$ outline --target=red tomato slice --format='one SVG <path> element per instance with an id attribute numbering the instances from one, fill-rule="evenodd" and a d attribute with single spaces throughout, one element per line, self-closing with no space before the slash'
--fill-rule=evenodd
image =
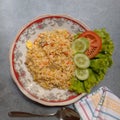
<path id="1" fill-rule="evenodd" d="M 91 31 L 86 31 L 82 33 L 82 35 L 81 33 L 79 37 L 83 37 L 88 38 L 88 39 L 90 42 L 90 46 L 86 52 L 84 53 L 90 58 L 92 58 L 96 56 L 100 51 L 102 47 L 102 40 L 101 39 L 95 32 Z"/>

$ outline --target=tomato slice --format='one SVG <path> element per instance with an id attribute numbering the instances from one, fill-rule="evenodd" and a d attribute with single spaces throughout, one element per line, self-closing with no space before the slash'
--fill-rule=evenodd
<path id="1" fill-rule="evenodd" d="M 101 39 L 95 32 L 91 31 L 86 31 L 82 33 L 82 35 L 81 33 L 79 37 L 83 37 L 87 38 L 90 42 L 90 46 L 86 52 L 84 53 L 90 58 L 92 58 L 96 56 L 100 51 L 102 47 L 102 40 Z"/>

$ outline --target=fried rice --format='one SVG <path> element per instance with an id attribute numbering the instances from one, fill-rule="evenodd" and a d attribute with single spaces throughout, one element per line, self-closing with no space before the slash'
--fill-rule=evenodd
<path id="1" fill-rule="evenodd" d="M 28 70 L 31 74 L 33 78 L 34 81 L 40 84 L 43 88 L 48 89 L 56 88 L 63 89 L 67 89 L 70 85 L 70 80 L 73 75 L 74 75 L 75 65 L 73 61 L 73 56 L 71 46 L 73 39 L 72 35 L 66 30 L 56 30 L 52 31 L 47 31 L 39 34 L 32 44 L 31 48 L 27 49 L 26 59 L 26 63 L 25 61 Z"/>

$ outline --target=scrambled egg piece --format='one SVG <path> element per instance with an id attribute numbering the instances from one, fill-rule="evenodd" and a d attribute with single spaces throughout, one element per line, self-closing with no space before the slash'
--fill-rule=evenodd
<path id="1" fill-rule="evenodd" d="M 31 49 L 33 45 L 33 43 L 32 42 L 28 40 L 26 43 L 26 47 L 29 49 Z"/>

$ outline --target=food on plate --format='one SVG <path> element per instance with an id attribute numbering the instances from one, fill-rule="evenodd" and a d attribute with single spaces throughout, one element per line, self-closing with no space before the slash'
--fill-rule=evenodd
<path id="1" fill-rule="evenodd" d="M 28 49 L 32 49 L 33 43 L 31 41 L 27 41 L 26 44 L 26 46 Z"/>
<path id="2" fill-rule="evenodd" d="M 27 50 L 26 58 L 26 62 L 25 62 L 29 71 L 33 77 L 34 81 L 35 81 L 40 84 L 43 88 L 49 89 L 56 88 L 65 89 L 69 88 L 70 84 L 70 80 L 71 78 L 74 74 L 75 69 L 75 65 L 73 61 L 71 45 L 73 39 L 71 34 L 66 30 L 56 30 L 52 31 L 47 31 L 39 34 L 37 38 L 34 40 L 34 44 L 29 41 L 26 42 Z"/>
<path id="3" fill-rule="evenodd" d="M 111 67 L 112 63 L 112 54 L 114 49 L 114 45 L 112 39 L 111 40 L 109 33 L 105 30 L 107 29 L 101 28 L 103 29 L 96 29 L 93 31 L 87 31 L 78 33 L 74 35 L 73 35 L 68 31 L 63 29 L 59 30 L 47 31 L 39 34 L 37 38 L 33 42 L 29 41 L 26 42 L 27 52 L 26 57 L 26 61 L 25 63 L 34 80 L 35 81 L 40 84 L 43 88 L 48 89 L 58 88 L 61 89 L 67 89 L 71 91 L 73 91 L 77 93 L 90 92 L 90 90 L 102 80 L 103 80 L 106 73 L 109 67 Z"/>
<path id="4" fill-rule="evenodd" d="M 75 72 L 75 76 L 80 80 L 86 80 L 89 76 L 89 72 L 87 68 L 90 66 L 90 61 L 88 57 L 86 56 L 88 55 L 86 55 L 82 53 L 83 54 L 79 53 L 77 54 L 75 54 L 74 57 L 74 61 L 77 68 L 76 68 Z"/>
<path id="5" fill-rule="evenodd" d="M 86 51 L 89 47 L 89 40 L 85 38 L 77 38 L 79 39 L 75 39 L 72 44 L 72 49 L 74 54 L 80 52 L 82 53 Z"/>
<path id="6" fill-rule="evenodd" d="M 88 57 L 86 56 L 88 55 L 77 53 L 79 54 L 75 54 L 74 57 L 74 61 L 77 67 L 80 68 L 84 69 L 89 67 L 90 63 L 90 61 Z"/>
<path id="7" fill-rule="evenodd" d="M 78 79 L 82 81 L 83 80 L 84 80 L 88 79 L 89 75 L 89 70 L 87 69 L 83 69 L 77 68 L 75 71 L 75 75 Z"/>
<path id="8" fill-rule="evenodd" d="M 93 58 L 98 54 L 101 49 L 102 45 L 102 41 L 100 37 L 99 38 L 99 34 L 98 36 L 95 32 L 91 31 L 88 31 L 84 32 L 78 36 L 81 38 L 82 37 L 88 38 L 90 45 L 88 46 L 90 46 L 88 50 L 87 49 L 86 54 L 90 57 L 88 58 Z"/>
<path id="9" fill-rule="evenodd" d="M 93 35 L 94 37 L 94 32 L 96 37 L 96 33 L 100 38 L 100 39 L 95 39 L 99 41 L 101 39 L 101 42 L 98 42 L 103 44 L 102 45 L 102 46 L 99 44 L 98 43 L 98 47 L 100 45 L 101 47 L 101 49 L 95 53 L 98 53 L 96 54 L 92 54 L 96 56 L 92 57 L 92 58 L 87 54 L 90 59 L 90 66 L 87 68 L 89 72 L 89 74 L 88 78 L 83 81 L 80 77 L 80 80 L 78 75 L 78 77 L 75 77 L 75 76 L 71 78 L 71 85 L 69 89 L 76 92 L 76 93 L 89 92 L 90 92 L 92 88 L 96 85 L 102 80 L 103 80 L 106 73 L 109 67 L 111 67 L 113 62 L 112 57 L 113 52 L 114 48 L 114 44 L 109 34 L 106 30 L 107 29 L 104 28 L 100 29 L 95 29 L 94 31 L 90 32 L 78 33 L 80 34 L 75 35 L 75 39 L 79 39 L 77 38 L 81 37 L 81 33 L 82 34 L 82 38 L 84 34 L 86 39 L 86 37 L 89 39 L 90 36 L 90 40 L 91 39 Z M 91 43 L 90 46 L 91 48 Z M 79 75 L 81 72 L 78 74 Z M 87 36 L 85 35 L 89 35 Z"/>

